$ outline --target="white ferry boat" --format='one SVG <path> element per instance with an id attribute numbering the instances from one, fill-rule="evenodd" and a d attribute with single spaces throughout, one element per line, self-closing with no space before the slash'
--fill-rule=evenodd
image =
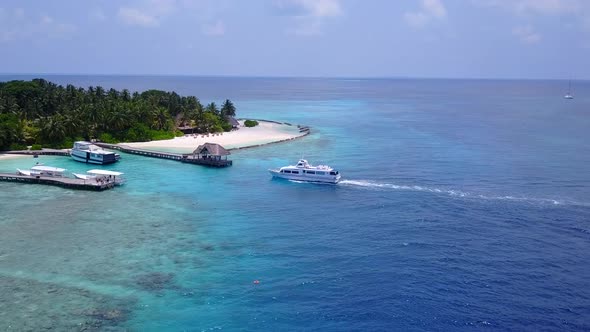
<path id="1" fill-rule="evenodd" d="M 113 171 L 94 169 L 96 170 L 91 170 L 87 171 L 87 174 L 73 173 L 74 177 L 78 179 L 87 180 L 92 180 L 98 183 L 113 183 L 117 185 L 120 185 L 124 183 L 124 181 L 121 176 L 125 173 Z"/>
<path id="2" fill-rule="evenodd" d="M 341 176 L 338 171 L 328 166 L 324 165 L 313 166 L 308 163 L 307 160 L 302 159 L 294 166 L 287 166 L 276 169 L 269 169 L 269 171 L 274 177 L 292 180 L 311 182 L 332 183 L 336 183 L 340 180 Z"/>
<path id="3" fill-rule="evenodd" d="M 22 170 L 17 168 L 17 173 L 20 175 L 35 176 L 58 177 L 64 177 L 64 173 L 66 169 L 49 166 L 40 165 L 36 165 L 29 170 Z"/>
<path id="4" fill-rule="evenodd" d="M 90 142 L 82 141 L 75 142 L 70 154 L 73 159 L 80 162 L 96 164 L 108 164 L 116 162 L 120 159 L 120 155 L 113 152 L 107 151 L 96 145 Z"/>

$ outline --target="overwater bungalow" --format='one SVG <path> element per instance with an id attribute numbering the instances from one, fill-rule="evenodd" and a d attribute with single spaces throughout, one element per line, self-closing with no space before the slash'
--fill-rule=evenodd
<path id="1" fill-rule="evenodd" d="M 183 155 L 185 162 L 189 162 L 212 166 L 221 167 L 228 166 L 232 165 L 232 161 L 227 159 L 227 156 L 230 155 L 230 152 L 220 145 L 215 143 L 207 143 L 200 145 L 194 150 L 192 154 Z"/>

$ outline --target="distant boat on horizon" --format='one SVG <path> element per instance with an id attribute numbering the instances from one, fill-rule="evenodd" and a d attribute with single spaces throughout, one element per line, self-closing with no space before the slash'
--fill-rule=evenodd
<path id="1" fill-rule="evenodd" d="M 568 83 L 568 90 L 566 94 L 564 96 L 565 99 L 572 99 L 574 98 L 572 94 L 571 93 L 571 80 L 569 80 Z"/>

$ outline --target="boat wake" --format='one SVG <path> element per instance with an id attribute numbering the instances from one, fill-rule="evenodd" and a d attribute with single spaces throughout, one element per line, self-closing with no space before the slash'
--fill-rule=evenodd
<path id="1" fill-rule="evenodd" d="M 400 185 L 388 183 L 383 183 L 367 180 L 341 180 L 338 185 L 358 187 L 371 189 L 394 190 L 405 191 L 424 192 L 445 195 L 453 197 L 469 199 L 495 200 L 500 201 L 508 201 L 547 205 L 565 205 L 590 207 L 590 203 L 562 199 L 542 198 L 508 195 L 495 195 L 483 194 L 451 189 L 446 189 L 415 185 Z"/>

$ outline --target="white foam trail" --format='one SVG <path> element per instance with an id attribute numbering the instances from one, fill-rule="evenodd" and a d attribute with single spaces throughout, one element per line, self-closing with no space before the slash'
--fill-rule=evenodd
<path id="1" fill-rule="evenodd" d="M 479 194 L 464 191 L 449 189 L 445 189 L 430 187 L 415 185 L 400 185 L 388 183 L 383 183 L 367 180 L 341 180 L 338 185 L 353 186 L 377 189 L 386 189 L 410 191 L 425 192 L 439 194 L 445 194 L 452 197 L 467 198 L 489 200 L 495 200 L 510 201 L 541 204 L 564 205 L 590 206 L 590 203 L 546 198 L 522 197 L 507 195 L 500 196 Z"/>

